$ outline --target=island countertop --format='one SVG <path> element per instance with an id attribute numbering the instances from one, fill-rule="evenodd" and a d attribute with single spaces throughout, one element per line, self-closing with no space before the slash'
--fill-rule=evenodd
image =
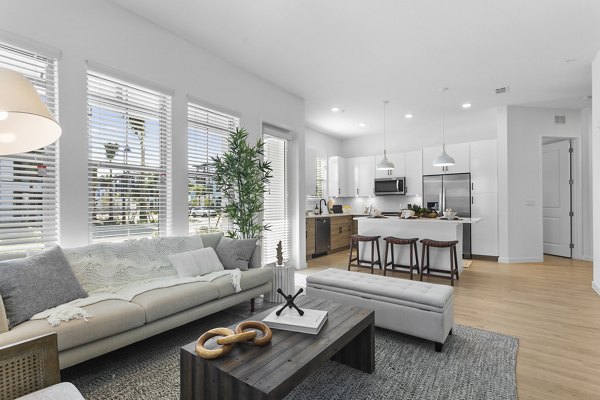
<path id="1" fill-rule="evenodd" d="M 464 218 L 449 220 L 438 218 L 424 218 L 408 219 L 396 217 L 388 217 L 387 216 L 374 218 L 370 217 L 356 217 L 353 219 L 359 221 L 380 222 L 383 224 L 411 223 L 416 223 L 418 224 L 423 223 L 432 224 L 430 223 L 447 224 L 468 224 L 480 222 L 483 218 Z"/>

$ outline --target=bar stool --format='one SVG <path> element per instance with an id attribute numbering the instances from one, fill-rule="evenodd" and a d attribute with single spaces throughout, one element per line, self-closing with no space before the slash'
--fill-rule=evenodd
<path id="1" fill-rule="evenodd" d="M 459 276 L 457 258 L 456 245 L 458 242 L 457 240 L 449 241 L 437 241 L 429 239 L 423 239 L 420 241 L 422 244 L 422 262 L 420 279 L 421 281 L 426 270 L 429 277 L 431 272 L 445 273 L 450 275 L 445 278 L 451 279 L 451 285 L 454 286 L 454 276 L 456 276 L 456 280 L 459 280 Z M 450 248 L 450 271 L 431 268 L 429 264 L 430 260 L 429 253 L 430 247 L 441 248 Z"/>
<path id="2" fill-rule="evenodd" d="M 380 256 L 379 239 L 382 236 L 368 236 L 353 234 L 350 238 L 350 250 L 348 266 L 348 271 L 350 271 L 351 266 L 355 266 L 361 268 L 370 267 L 366 265 L 361 265 L 361 263 L 366 263 L 370 264 L 371 274 L 373 274 L 374 269 L 374 265 L 378 265 L 381 270 L 381 266 L 382 268 Z M 359 242 L 371 242 L 371 261 L 365 260 L 361 260 L 359 254 Z M 352 256 L 352 251 L 354 246 L 356 246 L 356 256 L 354 259 Z M 377 261 L 374 261 L 374 252 L 375 246 L 377 249 Z M 356 264 L 351 263 L 356 260 Z"/>
<path id="3" fill-rule="evenodd" d="M 417 246 L 418 238 L 411 238 L 407 239 L 390 236 L 383 239 L 386 243 L 384 258 L 384 275 L 385 277 L 388 265 L 391 265 L 391 270 L 393 271 L 397 268 L 408 268 L 410 271 L 399 270 L 399 272 L 405 272 L 410 273 L 410 279 L 413 280 L 413 268 L 417 268 L 417 273 L 419 273 L 419 263 Z M 410 261 L 410 265 L 394 264 L 394 245 L 409 245 Z M 391 261 L 388 263 L 388 248 L 391 248 Z M 413 253 L 416 260 L 416 264 L 413 264 Z"/>

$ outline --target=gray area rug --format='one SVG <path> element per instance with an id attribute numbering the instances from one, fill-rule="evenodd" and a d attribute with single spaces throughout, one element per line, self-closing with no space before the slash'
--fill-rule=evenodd
<path id="1" fill-rule="evenodd" d="M 285 399 L 291 400 L 312 399 L 517 399 L 515 371 L 518 342 L 516 338 L 456 324 L 453 335 L 447 340 L 443 353 L 436 353 L 431 342 L 381 329 L 376 329 L 376 371 L 372 374 L 365 373 L 335 362 L 330 361 L 315 371 Z M 62 371 L 62 380 L 74 383 L 87 399 L 179 399 L 179 348 L 197 339 L 200 334 L 211 328 L 229 325 L 249 316 L 248 303 L 240 305 Z M 274 306 L 269 303 L 259 304 L 256 311 Z"/>

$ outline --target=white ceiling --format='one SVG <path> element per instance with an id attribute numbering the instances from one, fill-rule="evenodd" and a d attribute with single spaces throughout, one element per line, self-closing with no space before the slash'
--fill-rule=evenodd
<path id="1" fill-rule="evenodd" d="M 410 124 L 441 119 L 441 96 L 438 90 L 444 86 L 450 89 L 446 95 L 446 115 L 457 117 L 506 104 L 577 108 L 589 106 L 591 102 L 580 98 L 591 94 L 591 61 L 600 48 L 600 0 L 594 0 L 216 0 L 110 0 L 116 4 L 201 47 L 305 99 L 307 126 L 342 138 L 382 132 L 383 99 L 388 99 L 388 131 L 410 129 Z M 494 89 L 509 85 L 509 94 L 497 96 Z M 464 101 L 474 104 L 470 110 L 463 110 L 460 106 Z M 335 105 L 346 111 L 335 114 L 329 110 Z M 412 121 L 403 118 L 408 111 L 416 116 Z M 362 121 L 369 123 L 364 129 L 357 126 Z"/>

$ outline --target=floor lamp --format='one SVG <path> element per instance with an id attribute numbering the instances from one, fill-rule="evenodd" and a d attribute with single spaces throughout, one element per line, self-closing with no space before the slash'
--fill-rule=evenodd
<path id="1" fill-rule="evenodd" d="M 39 96 L 29 79 L 13 70 L 0 67 L 0 156 L 5 155 L 23 153 L 44 147 L 56 141 L 61 135 L 61 128 Z"/>

